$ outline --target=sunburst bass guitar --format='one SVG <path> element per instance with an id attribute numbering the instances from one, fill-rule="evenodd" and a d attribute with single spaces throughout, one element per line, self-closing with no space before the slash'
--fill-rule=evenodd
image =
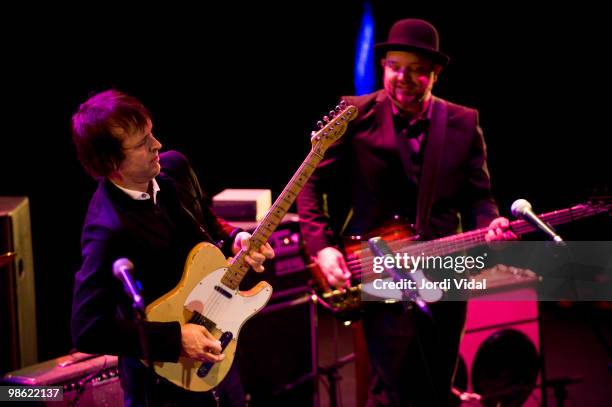
<path id="1" fill-rule="evenodd" d="M 225 358 L 219 363 L 202 362 L 181 356 L 177 362 L 154 362 L 155 372 L 176 385 L 191 391 L 209 391 L 218 385 L 228 373 L 233 362 L 240 331 L 244 323 L 265 306 L 272 294 L 272 287 L 265 281 L 260 282 L 248 291 L 239 291 L 239 284 L 250 268 L 245 259 L 246 252 L 240 251 L 229 263 L 217 246 L 204 242 L 195 246 L 188 255 L 181 280 L 175 288 L 155 301 L 146 308 L 146 316 L 149 321 L 165 322 L 178 321 L 182 324 L 191 323 L 202 325 L 220 341 Z M 311 151 L 253 233 L 249 247 L 256 250 L 263 246 L 289 209 L 304 185 L 321 160 L 327 148 L 343 135 L 349 122 L 357 116 L 357 107 L 342 102 L 320 122 L 320 129 L 311 135 Z"/>
<path id="2" fill-rule="evenodd" d="M 420 241 L 414 230 L 409 226 L 400 222 L 389 222 L 388 224 L 371 232 L 364 236 L 352 236 L 345 238 L 344 251 L 348 269 L 351 271 L 351 287 L 334 289 L 327 284 L 322 272 L 315 263 L 309 265 L 317 283 L 316 289 L 321 304 L 332 311 L 341 320 L 359 320 L 362 307 L 362 294 L 366 293 L 372 299 L 376 298 L 381 301 L 404 301 L 406 295 L 416 294 L 426 302 L 438 302 L 443 296 L 443 291 L 439 289 L 417 289 L 415 293 L 407 293 L 400 290 L 377 290 L 371 283 L 382 275 L 373 272 L 373 259 L 376 255 L 373 245 L 382 248 L 388 244 L 388 250 L 392 253 L 405 253 L 412 256 L 444 256 L 481 246 L 486 243 L 487 227 L 428 241 Z M 612 209 L 612 200 L 606 196 L 600 196 L 578 205 L 538 215 L 544 222 L 554 226 L 561 225 L 597 215 L 609 214 Z M 537 230 L 533 225 L 524 220 L 510 221 L 510 228 L 518 237 Z M 411 278 L 420 286 L 420 281 L 428 278 L 422 271 L 417 270 L 410 273 Z M 393 277 L 384 277 L 384 281 L 392 281 Z"/>

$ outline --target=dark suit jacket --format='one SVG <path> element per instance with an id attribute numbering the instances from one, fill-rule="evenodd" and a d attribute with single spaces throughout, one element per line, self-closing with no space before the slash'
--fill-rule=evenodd
<path id="1" fill-rule="evenodd" d="M 229 255 L 233 238 L 238 231 L 214 215 L 186 158 L 177 152 L 168 152 L 159 156 L 163 172 L 156 178 L 160 187 L 157 204 L 153 204 L 152 200 L 142 201 L 133 200 L 108 180 L 101 180 L 90 202 L 82 234 L 82 251 L 83 263 L 75 278 L 72 318 L 72 337 L 78 350 L 89 353 L 112 354 L 131 357 L 133 361 L 143 357 L 137 327 L 131 315 L 131 304 L 120 283 L 112 275 L 112 265 L 117 258 L 126 257 L 134 263 L 136 278 L 141 282 L 146 305 L 150 303 L 176 286 L 182 274 L 185 261 L 190 250 L 198 243 L 205 240 L 221 241 L 225 254 Z M 162 323 L 146 322 L 145 327 L 151 359 L 162 361 L 177 361 L 181 350 L 181 330 L 178 322 Z"/>
<path id="2" fill-rule="evenodd" d="M 491 194 L 489 176 L 486 163 L 486 149 L 476 110 L 454 104 L 434 97 L 429 130 L 424 142 L 421 174 L 417 185 L 411 184 L 405 170 L 398 144 L 405 142 L 397 137 L 394 125 L 391 102 L 383 89 L 370 95 L 344 98 L 359 109 L 358 117 L 350 123 L 346 134 L 335 144 L 328 149 L 324 158 L 298 197 L 298 207 L 303 235 L 310 253 L 314 254 L 324 247 L 337 244 L 336 236 L 344 229 L 344 234 L 363 234 L 387 221 L 397 214 L 405 216 L 416 222 L 419 233 L 426 239 L 456 233 L 462 225 L 466 229 L 485 226 L 499 214 Z"/>

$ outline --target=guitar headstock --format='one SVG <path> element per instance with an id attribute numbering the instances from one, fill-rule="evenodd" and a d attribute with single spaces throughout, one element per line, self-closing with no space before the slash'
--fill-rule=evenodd
<path id="1" fill-rule="evenodd" d="M 319 131 L 313 131 L 311 135 L 311 142 L 313 150 L 322 155 L 325 151 L 345 133 L 349 121 L 353 120 L 357 116 L 358 110 L 355 106 L 349 105 L 343 100 L 336 106 L 334 110 L 330 111 L 328 115 L 324 116 L 322 120 L 316 124 L 320 127 Z"/>
<path id="2" fill-rule="evenodd" d="M 607 212 L 609 216 L 612 209 L 612 196 L 608 195 L 596 195 L 589 197 L 587 204 L 592 208 L 601 212 Z"/>

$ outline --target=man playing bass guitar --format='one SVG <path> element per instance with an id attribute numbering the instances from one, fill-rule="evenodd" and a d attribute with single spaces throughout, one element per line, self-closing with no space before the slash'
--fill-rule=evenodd
<path id="1" fill-rule="evenodd" d="M 509 221 L 500 217 L 491 193 L 485 145 L 476 110 L 451 103 L 431 95 L 432 87 L 450 58 L 439 51 L 438 33 L 432 25 L 422 20 L 408 19 L 396 22 L 389 32 L 388 41 L 376 46 L 384 72 L 383 80 L 384 88 L 371 94 L 345 99 L 358 108 L 359 114 L 342 140 L 331 147 L 297 200 L 303 236 L 307 247 L 329 284 L 334 287 L 345 286 L 351 275 L 342 254 L 338 248 L 338 235 L 364 235 L 396 215 L 413 220 L 422 239 L 431 239 L 478 227 L 489 226 L 487 241 L 516 238 L 508 229 Z M 421 323 L 418 313 L 407 312 L 398 304 L 369 303 L 364 309 L 363 324 L 373 375 L 367 406 L 447 406 L 466 312 L 466 302 L 441 302 L 432 305 L 433 322 Z"/>

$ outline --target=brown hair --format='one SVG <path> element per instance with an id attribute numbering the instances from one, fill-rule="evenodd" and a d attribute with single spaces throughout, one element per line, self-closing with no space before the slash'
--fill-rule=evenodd
<path id="1" fill-rule="evenodd" d="M 127 132 L 131 132 L 135 130 L 143 130 L 151 116 L 149 112 L 138 99 L 116 90 L 112 89 L 91 96 L 87 101 L 80 105 L 76 113 L 72 117 L 72 138 L 76 148 L 78 157 L 85 170 L 94 178 L 105 177 L 111 174 L 119 165 L 125 157 L 122 148 L 122 141 L 112 131 L 120 128 Z"/>

